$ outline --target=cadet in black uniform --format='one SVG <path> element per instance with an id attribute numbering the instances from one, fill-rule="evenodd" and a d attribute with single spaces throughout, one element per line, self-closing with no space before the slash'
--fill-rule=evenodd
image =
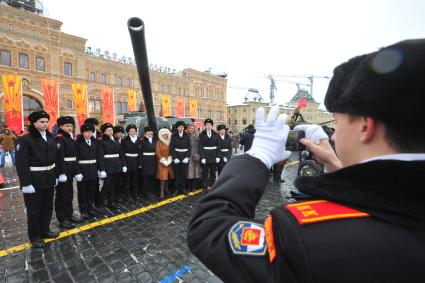
<path id="1" fill-rule="evenodd" d="M 121 199 L 125 201 L 129 201 L 128 193 L 125 192 L 125 186 L 124 182 L 125 176 L 127 173 L 122 172 L 119 176 L 118 187 L 117 185 L 116 195 Z M 123 148 L 122 141 L 124 137 L 125 129 L 121 126 L 114 126 L 113 129 L 113 135 L 116 141 L 120 144 L 120 149 L 121 147 L 122 154 L 124 154 L 124 150 Z"/>
<path id="2" fill-rule="evenodd" d="M 133 200 L 138 200 L 140 192 L 139 191 L 139 154 L 141 154 L 141 146 L 140 141 L 137 136 L 137 126 L 133 124 L 129 124 L 126 128 L 126 132 L 129 134 L 122 141 L 123 152 L 126 161 L 127 169 L 127 173 L 125 173 L 124 186 L 125 184 L 125 194 L 128 199 L 130 195 Z"/>
<path id="3" fill-rule="evenodd" d="M 98 212 L 102 213 L 106 212 L 104 209 L 100 208 L 99 212 L 95 207 L 95 191 L 99 188 L 97 187 L 98 181 L 98 171 L 103 172 L 100 174 L 102 178 L 106 177 L 106 173 L 104 172 L 104 168 L 98 167 L 100 166 L 99 159 L 100 161 L 98 146 L 98 140 L 94 138 L 93 134 L 95 131 L 94 125 L 88 124 L 83 124 L 80 128 L 81 133 L 78 137 L 76 143 L 78 165 L 82 176 L 76 177 L 78 193 L 78 199 L 80 212 L 83 219 L 87 219 L 91 216 L 96 216 Z"/>
<path id="4" fill-rule="evenodd" d="M 123 156 L 120 143 L 114 138 L 113 133 L 113 125 L 109 123 L 106 123 L 101 126 L 102 138 L 99 144 L 99 151 L 100 161 L 101 167 L 104 167 L 107 176 L 104 180 L 103 186 L 101 191 L 98 205 L 101 209 L 107 199 L 107 206 L 111 209 L 116 209 L 117 207 L 116 203 L 117 199 L 117 191 L 119 183 L 119 178 L 121 173 L 127 171 L 127 168 L 125 164 L 125 160 Z"/>
<path id="5" fill-rule="evenodd" d="M 423 177 L 425 170 L 425 133 L 423 129 L 425 97 L 423 78 L 425 71 L 425 39 L 404 41 L 372 53 L 356 57 L 336 68 L 325 98 L 326 109 L 335 113 L 336 127 L 332 138 L 335 143 L 335 154 L 322 128 L 317 125 L 299 125 L 294 129 L 304 131 L 306 138 L 300 141 L 325 165 L 325 175 L 298 177 L 295 184 L 300 191 L 311 196 L 311 200 L 283 205 L 273 209 L 265 221 L 255 219 L 255 208 L 267 185 L 270 166 L 290 155 L 282 149 L 289 130 L 284 117 L 276 118 L 279 111 L 276 106 L 271 109 L 268 119 L 264 123 L 264 108 L 257 111 L 256 126 L 257 130 L 251 150 L 247 154 L 230 160 L 218 180 L 214 191 L 201 200 L 189 225 L 188 243 L 191 250 L 211 270 L 226 282 L 406 282 L 423 282 L 425 277 L 425 198 Z"/>
<path id="6" fill-rule="evenodd" d="M 74 178 L 78 179 L 82 178 L 79 169 L 77 161 L 77 154 L 76 145 L 73 136 L 73 131 L 75 124 L 74 118 L 70 116 L 62 116 L 57 119 L 57 125 L 59 128 L 56 138 L 58 151 L 58 164 L 65 164 L 64 168 L 62 169 L 66 175 L 66 181 L 62 183 L 60 177 L 58 186 L 56 187 L 55 206 L 56 217 L 59 222 L 59 227 L 65 229 L 74 228 L 75 226 L 74 222 L 80 222 L 78 218 L 73 217 L 73 196 L 74 192 L 73 185 Z"/>
<path id="7" fill-rule="evenodd" d="M 172 134 L 170 144 L 170 150 L 172 155 L 175 179 L 175 188 L 174 195 L 181 193 L 188 194 L 187 187 L 187 177 L 188 165 L 191 154 L 191 142 L 188 134 L 184 131 L 186 126 L 184 121 L 177 121 L 175 124 L 176 132 Z"/>
<path id="8" fill-rule="evenodd" d="M 24 200 L 27 212 L 28 230 L 28 236 L 34 248 L 40 248 L 45 245 L 41 238 L 56 238 L 59 234 L 50 230 L 50 225 L 53 208 L 53 204 L 54 188 L 57 183 L 57 176 L 65 173 L 58 168 L 64 168 L 64 164 L 57 167 L 58 158 L 57 145 L 55 139 L 47 129 L 50 116 L 44 111 L 31 112 L 28 118 L 30 125 L 28 129 L 28 134 L 18 139 L 16 153 L 16 168 L 23 193 Z"/>
<path id="9" fill-rule="evenodd" d="M 102 135 L 102 133 L 97 129 L 99 124 L 99 120 L 93 117 L 89 117 L 91 118 L 87 118 L 84 122 L 84 124 L 90 125 L 94 125 L 93 126 L 95 130 L 93 133 L 93 137 L 96 139 L 101 139 Z M 95 195 L 95 203 L 97 203 L 101 200 L 99 200 L 100 196 L 100 179 L 99 177 L 96 184 Z"/>
<path id="10" fill-rule="evenodd" d="M 206 194 L 215 181 L 216 175 L 216 167 L 220 160 L 219 156 L 220 154 L 219 141 L 219 137 L 217 133 L 212 130 L 213 124 L 213 120 L 208 118 L 203 122 L 206 128 L 199 136 L 199 152 L 201 160 L 202 174 L 203 190 L 203 194 Z"/>
<path id="11" fill-rule="evenodd" d="M 155 153 L 156 141 L 153 136 L 153 132 L 151 127 L 145 127 L 144 129 L 145 135 L 141 141 L 142 153 L 141 159 L 143 179 L 143 189 L 145 193 L 149 190 L 153 192 L 157 170 L 157 161 Z"/>
<path id="12" fill-rule="evenodd" d="M 228 134 L 226 132 L 227 130 L 225 125 L 218 125 L 217 127 L 217 131 L 219 134 L 219 139 L 220 155 L 219 153 L 220 162 L 217 168 L 218 174 L 219 176 L 221 172 L 224 167 L 230 159 L 232 155 L 232 140 Z"/>

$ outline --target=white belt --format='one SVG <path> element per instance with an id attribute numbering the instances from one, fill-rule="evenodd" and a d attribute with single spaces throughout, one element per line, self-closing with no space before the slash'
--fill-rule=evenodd
<path id="1" fill-rule="evenodd" d="M 221 152 L 228 152 L 230 150 L 228 149 L 221 149 Z"/>
<path id="2" fill-rule="evenodd" d="M 125 153 L 125 156 L 132 157 L 136 157 L 139 155 L 136 153 L 137 154 Z"/>
<path id="3" fill-rule="evenodd" d="M 52 169 L 55 168 L 55 164 L 51 164 L 53 165 L 47 166 L 35 167 L 31 166 L 30 169 L 30 171 L 47 171 Z"/>
<path id="4" fill-rule="evenodd" d="M 97 163 L 97 160 L 79 160 L 78 163 L 81 164 L 92 164 Z"/>
<path id="5" fill-rule="evenodd" d="M 76 161 L 76 157 L 66 157 L 65 156 L 64 161 Z"/>
<path id="6" fill-rule="evenodd" d="M 211 147 L 203 147 L 203 149 L 208 150 L 213 150 L 218 148 L 215 146 Z"/>
<path id="7" fill-rule="evenodd" d="M 151 156 L 155 155 L 155 152 L 143 152 L 143 155 L 147 155 Z"/>
<path id="8" fill-rule="evenodd" d="M 182 149 L 176 148 L 174 149 L 178 152 L 186 152 L 189 150 L 187 149 Z"/>
<path id="9" fill-rule="evenodd" d="M 104 155 L 104 158 L 115 158 L 119 157 L 119 154 L 108 154 Z"/>

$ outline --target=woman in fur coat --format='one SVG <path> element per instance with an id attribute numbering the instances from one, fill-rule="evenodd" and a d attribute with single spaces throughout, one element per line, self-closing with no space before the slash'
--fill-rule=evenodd
<path id="1" fill-rule="evenodd" d="M 155 152 L 157 159 L 157 177 L 160 181 L 160 198 L 163 199 L 164 197 L 164 191 L 168 193 L 168 180 L 173 178 L 173 174 L 171 165 L 172 159 L 170 150 L 169 145 L 171 136 L 171 132 L 165 128 L 159 130 L 158 134 L 159 142 L 157 142 Z"/>

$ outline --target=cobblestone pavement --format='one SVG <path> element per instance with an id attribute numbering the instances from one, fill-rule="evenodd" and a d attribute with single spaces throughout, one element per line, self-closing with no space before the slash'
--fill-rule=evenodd
<path id="1" fill-rule="evenodd" d="M 193 208 L 202 196 L 195 195 L 174 201 L 133 216 L 102 225 L 53 241 L 42 249 L 23 248 L 22 250 L 0 257 L 0 281 L 7 282 L 126 282 L 222 282 L 191 254 L 186 244 L 186 230 Z M 27 243 L 26 218 L 22 195 L 20 189 L 0 190 L 0 251 Z M 296 165 L 288 165 L 281 176 L 287 181 L 279 185 L 270 181 L 265 193 L 257 208 L 257 218 L 264 218 L 272 208 L 288 201 L 296 171 Z M 118 211 L 114 213 L 110 212 L 106 217 L 110 217 L 151 205 L 156 203 L 156 196 L 152 194 L 144 201 L 121 203 Z M 13 179 L 13 173 L 1 169 L 7 180 Z M 55 219 L 52 223 L 53 230 L 57 229 L 57 223 Z M 16 180 L 12 181 L 6 187 L 16 186 Z M 99 221 L 94 219 L 90 222 Z"/>

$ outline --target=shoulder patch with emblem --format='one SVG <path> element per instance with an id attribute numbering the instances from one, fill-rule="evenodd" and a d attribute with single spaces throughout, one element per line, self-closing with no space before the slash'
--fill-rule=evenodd
<path id="1" fill-rule="evenodd" d="M 300 225 L 333 220 L 343 219 L 350 218 L 369 217 L 369 214 L 358 210 L 325 200 L 316 200 L 314 201 L 301 202 L 285 205 L 286 209 L 294 216 Z"/>
<path id="2" fill-rule="evenodd" d="M 236 255 L 257 256 L 264 256 L 266 252 L 265 230 L 263 225 L 257 223 L 244 221 L 240 221 L 233 225 L 228 233 L 228 240 L 230 248 L 232 253 Z"/>

